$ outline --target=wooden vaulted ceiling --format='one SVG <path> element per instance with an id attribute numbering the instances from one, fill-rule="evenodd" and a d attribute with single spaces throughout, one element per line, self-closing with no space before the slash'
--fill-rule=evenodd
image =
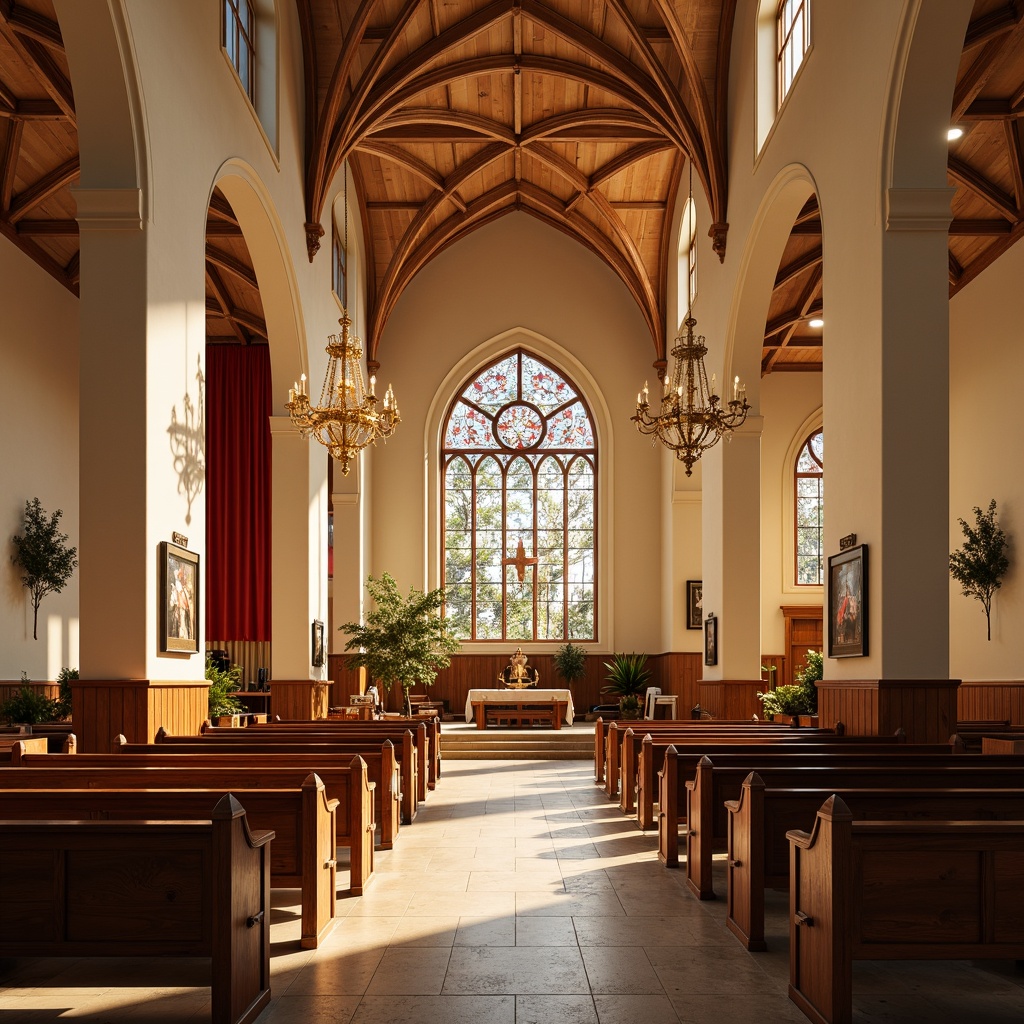
<path id="1" fill-rule="evenodd" d="M 368 356 L 375 362 L 383 330 L 404 288 L 432 258 L 466 234 L 513 210 L 523 210 L 567 233 L 607 261 L 633 295 L 648 325 L 657 360 L 664 359 L 665 285 L 677 254 L 668 251 L 674 203 L 691 152 L 696 187 L 703 187 L 712 211 L 712 247 L 724 254 L 726 222 L 724 90 L 735 0 L 406 0 L 295 0 L 302 25 L 307 117 L 307 233 L 311 249 L 330 222 L 325 203 L 332 180 L 345 159 L 350 162 L 364 220 L 368 270 Z M 77 295 L 79 248 L 72 187 L 79 181 L 79 151 L 72 81 L 52 0 L 0 0 L 0 232 Z M 966 133 L 950 146 L 948 181 L 955 189 L 949 244 L 949 284 L 953 295 L 1024 235 L 1024 0 L 976 0 L 963 48 L 950 119 Z M 820 218 L 813 198 L 799 214 L 781 261 L 765 328 L 762 372 L 821 370 L 822 331 L 808 325 L 823 309 Z M 244 238 L 226 200 L 215 191 L 208 214 L 206 256 L 207 328 L 210 343 L 251 344 L 267 340 L 259 289 Z"/>
<path id="2" fill-rule="evenodd" d="M 307 69 L 307 115 L 311 141 L 307 180 L 307 208 L 311 245 L 316 245 L 330 184 L 344 160 L 349 160 L 362 203 L 368 252 L 369 318 L 366 331 L 369 359 L 376 360 L 383 330 L 404 288 L 430 259 L 466 234 L 510 212 L 520 209 L 563 231 L 600 256 L 620 277 L 643 312 L 658 357 L 664 356 L 665 282 L 676 255 L 667 251 L 677 189 L 688 152 L 692 153 L 697 186 L 703 185 L 713 211 L 715 248 L 725 251 L 724 87 L 734 0 L 488 0 L 299 0 Z"/>

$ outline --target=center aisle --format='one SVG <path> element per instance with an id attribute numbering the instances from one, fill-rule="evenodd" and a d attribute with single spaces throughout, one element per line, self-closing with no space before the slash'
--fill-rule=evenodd
<path id="1" fill-rule="evenodd" d="M 788 966 L 785 949 L 754 955 L 744 951 L 724 928 L 722 904 L 702 904 L 687 893 L 682 872 L 665 870 L 657 861 L 655 836 L 641 833 L 594 784 L 591 761 L 445 761 L 441 780 L 411 826 L 403 828 L 393 851 L 376 854 L 376 878 L 365 896 L 339 901 L 339 922 L 321 949 L 273 956 L 273 1004 L 260 1018 L 260 1024 L 649 1024 L 688 1022 L 802 1022 L 806 1019 L 787 998 Z M 275 923 L 274 942 L 284 938 L 281 925 Z"/>

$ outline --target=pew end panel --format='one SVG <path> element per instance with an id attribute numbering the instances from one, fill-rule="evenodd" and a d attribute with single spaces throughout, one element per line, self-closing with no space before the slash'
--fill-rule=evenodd
<path id="1" fill-rule="evenodd" d="M 764 936 L 764 907 L 765 865 L 759 849 L 764 833 L 764 783 L 756 772 L 751 772 L 744 781 L 739 799 L 725 802 L 728 814 L 727 833 L 727 927 L 749 951 L 764 951 L 767 947 Z"/>
<path id="2" fill-rule="evenodd" d="M 854 959 L 1020 959 L 1024 954 L 1024 894 L 1019 883 L 1024 864 L 1024 821 L 856 821 L 842 799 L 834 795 L 819 810 L 811 833 L 791 829 L 786 836 L 790 844 L 790 997 L 811 1020 L 825 1024 L 848 1024 L 852 1019 L 852 963 Z"/>
<path id="3" fill-rule="evenodd" d="M 5 929 L 0 941 L 0 956 L 163 956 L 204 956 L 211 959 L 212 1024 L 252 1024 L 270 1002 L 270 853 L 274 831 L 250 831 L 240 802 L 228 793 L 217 802 L 208 821 L 0 821 L 0 894 L 5 910 Z"/>

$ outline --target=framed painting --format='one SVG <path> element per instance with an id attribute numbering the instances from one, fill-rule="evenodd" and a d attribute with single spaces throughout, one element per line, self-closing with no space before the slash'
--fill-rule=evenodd
<path id="1" fill-rule="evenodd" d="M 193 654 L 199 651 L 200 592 L 199 555 L 171 542 L 160 542 L 160 580 L 161 592 L 159 633 L 161 652 Z"/>
<path id="2" fill-rule="evenodd" d="M 867 560 L 867 545 L 862 544 L 828 558 L 828 656 L 832 658 L 866 656 L 868 652 Z"/>
<path id="3" fill-rule="evenodd" d="M 704 664 L 707 666 L 713 666 L 717 664 L 717 619 L 713 614 L 709 614 L 704 621 Z"/>
<path id="4" fill-rule="evenodd" d="M 311 662 L 314 667 L 320 667 L 324 665 L 325 661 L 325 627 L 323 622 L 319 620 L 314 620 L 312 624 L 311 649 Z"/>
<path id="5" fill-rule="evenodd" d="M 702 611 L 702 580 L 686 580 L 686 628 L 692 630 L 699 630 L 702 625 L 703 616 Z"/>

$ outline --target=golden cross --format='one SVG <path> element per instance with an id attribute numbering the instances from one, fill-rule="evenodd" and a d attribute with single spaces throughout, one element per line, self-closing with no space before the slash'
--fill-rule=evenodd
<path id="1" fill-rule="evenodd" d="M 502 564 L 507 565 L 515 565 L 519 582 L 524 582 L 525 570 L 527 565 L 537 565 L 538 559 L 536 556 L 528 558 L 525 553 L 523 538 L 519 538 L 515 558 L 504 558 Z"/>

